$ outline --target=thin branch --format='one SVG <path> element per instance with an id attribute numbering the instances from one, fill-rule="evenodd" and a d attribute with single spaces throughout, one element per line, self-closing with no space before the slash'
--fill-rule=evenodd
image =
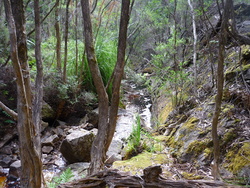
<path id="1" fill-rule="evenodd" d="M 0 101 L 0 108 L 1 108 L 6 112 L 15 120 L 19 119 L 18 118 L 18 114 L 14 111 L 10 109 L 10 108 L 5 105 Z"/>

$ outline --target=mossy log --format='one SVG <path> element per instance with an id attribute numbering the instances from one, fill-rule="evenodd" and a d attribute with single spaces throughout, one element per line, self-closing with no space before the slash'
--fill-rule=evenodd
<path id="1" fill-rule="evenodd" d="M 220 181 L 196 180 L 182 180 L 174 181 L 161 178 L 160 174 L 162 171 L 160 166 L 152 166 L 144 169 L 144 176 L 132 176 L 127 173 L 121 172 L 115 169 L 108 169 L 97 173 L 91 176 L 77 180 L 73 182 L 62 184 L 58 188 L 98 188 L 115 187 L 131 188 L 129 187 L 138 188 L 142 187 L 147 188 L 185 188 L 218 187 L 231 187 Z"/>

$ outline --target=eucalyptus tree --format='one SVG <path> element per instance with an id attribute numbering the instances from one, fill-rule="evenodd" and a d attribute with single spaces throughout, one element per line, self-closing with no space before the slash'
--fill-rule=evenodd
<path id="1" fill-rule="evenodd" d="M 40 117 L 42 93 L 42 67 L 40 45 L 41 40 L 40 35 L 41 34 L 40 29 L 39 0 L 34 0 L 34 7 L 36 27 L 35 26 L 36 36 L 36 56 L 38 76 L 36 80 L 36 93 L 34 97 L 32 94 L 32 90 L 29 71 L 29 67 L 27 61 L 27 39 L 25 27 L 24 5 L 22 0 L 12 1 L 8 0 L 4 0 L 5 12 L 10 36 L 11 54 L 11 58 L 16 77 L 18 98 L 17 109 L 17 122 L 19 141 L 19 150 L 21 162 L 21 187 L 25 187 L 38 188 L 43 186 L 42 181 L 43 181 L 41 156 L 40 135 Z"/>
<path id="2" fill-rule="evenodd" d="M 125 63 L 125 54 L 127 35 L 127 29 L 129 20 L 130 6 L 130 0 L 122 0 L 119 35 L 118 42 L 118 46 L 117 61 L 114 69 L 112 78 L 110 78 L 112 82 L 112 94 L 110 102 L 111 102 L 109 110 L 109 97 L 105 86 L 100 73 L 96 58 L 94 45 L 94 41 L 92 29 L 92 25 L 90 15 L 90 9 L 89 0 L 81 0 L 84 28 L 85 45 L 88 62 L 94 83 L 98 96 L 99 113 L 99 117 L 98 132 L 92 145 L 91 154 L 91 163 L 89 171 L 89 175 L 95 173 L 102 169 L 103 169 L 105 157 L 115 131 L 118 109 L 120 92 L 120 88 L 121 80 L 123 75 Z"/>

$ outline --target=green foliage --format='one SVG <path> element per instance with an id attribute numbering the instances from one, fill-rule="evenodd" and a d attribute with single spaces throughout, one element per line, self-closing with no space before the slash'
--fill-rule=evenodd
<path id="1" fill-rule="evenodd" d="M 136 118 L 136 125 L 133 125 L 133 129 L 131 135 L 130 134 L 128 145 L 130 149 L 136 150 L 138 146 L 139 147 L 140 146 L 141 138 L 141 124 L 140 115 L 137 115 Z"/>
<path id="2" fill-rule="evenodd" d="M 54 177 L 52 181 L 53 182 L 47 182 L 47 184 L 48 188 L 55 188 L 60 184 L 65 183 L 71 181 L 74 175 L 73 174 L 71 169 L 69 168 L 68 168 L 58 177 Z"/>
<path id="3" fill-rule="evenodd" d="M 125 148 L 125 153 L 126 151 L 124 158 L 127 159 L 128 159 L 137 154 L 141 152 L 142 152 L 141 135 L 141 125 L 140 116 L 138 113 L 136 116 L 136 125 L 133 124 L 133 127 L 132 132 L 129 138 L 128 137 L 128 142 L 126 147 Z"/>
<path id="4" fill-rule="evenodd" d="M 106 86 L 111 76 L 116 63 L 117 55 L 117 42 L 114 40 L 105 40 L 104 38 L 100 37 L 98 37 L 96 41 L 95 48 L 96 56 L 100 71 L 104 83 Z M 84 74 L 84 83 L 82 83 L 92 90 L 95 90 L 91 74 L 86 60 L 85 59 Z M 111 93 L 111 87 L 110 86 L 108 90 L 109 96 Z"/>
<path id="5" fill-rule="evenodd" d="M 8 41 L 9 41 L 8 39 L 9 37 L 7 25 L 0 17 L 0 32 L 1 30 L 0 35 L 0 63 L 5 61 L 7 59 L 2 59 L 2 57 L 7 57 L 7 56 L 9 52 L 9 46 Z"/>
<path id="6" fill-rule="evenodd" d="M 175 45 L 178 47 L 182 45 L 184 43 L 183 39 L 178 39 L 178 37 L 175 41 L 174 37 L 171 37 L 168 41 L 167 43 L 161 43 L 156 47 L 157 53 L 156 55 L 153 55 L 152 62 L 154 64 L 156 76 L 154 78 L 158 83 L 158 89 L 161 90 L 167 90 L 172 99 L 172 104 L 175 106 L 179 106 L 182 102 L 183 104 L 185 98 L 184 93 L 190 81 L 188 74 L 183 67 L 184 67 L 185 63 L 186 62 L 180 62 L 176 60 L 175 64 L 172 59 L 173 59 L 173 54 L 177 54 L 176 50 Z"/>

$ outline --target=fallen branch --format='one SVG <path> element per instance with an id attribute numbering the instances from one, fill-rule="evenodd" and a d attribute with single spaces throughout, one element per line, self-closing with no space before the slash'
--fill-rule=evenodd
<path id="1" fill-rule="evenodd" d="M 224 188 L 229 187 L 224 183 L 219 181 L 199 180 L 180 180 L 176 181 L 164 179 L 159 176 L 162 171 L 161 166 L 152 166 L 144 169 L 144 176 L 132 176 L 127 173 L 123 172 L 119 172 L 118 170 L 114 169 L 108 169 L 97 173 L 88 177 L 77 180 L 72 182 L 59 185 L 59 188 L 96 188 L 117 187 L 150 188 L 192 188 L 224 187 Z"/>

